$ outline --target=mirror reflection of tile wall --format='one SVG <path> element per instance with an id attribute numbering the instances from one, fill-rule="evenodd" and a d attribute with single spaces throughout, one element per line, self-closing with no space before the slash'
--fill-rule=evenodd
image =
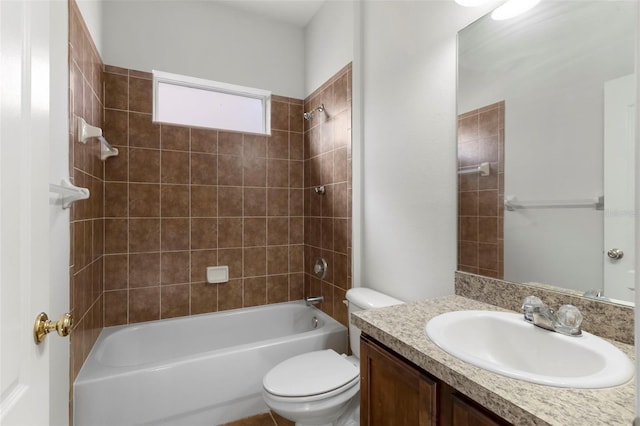
<path id="1" fill-rule="evenodd" d="M 458 270 L 495 278 L 503 279 L 504 263 L 503 207 L 504 193 L 504 129 L 505 105 L 503 101 L 458 115 Z M 490 166 L 489 176 L 482 176 L 478 173 L 459 173 L 478 166 L 487 161 Z"/>

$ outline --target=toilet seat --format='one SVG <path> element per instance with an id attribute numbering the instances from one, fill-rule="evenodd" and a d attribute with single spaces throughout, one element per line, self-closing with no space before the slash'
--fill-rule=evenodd
<path id="1" fill-rule="evenodd" d="M 359 383 L 359 368 L 343 356 L 330 349 L 307 353 L 293 357 L 279 364 L 267 373 L 263 380 L 263 387 L 265 392 L 278 399 L 304 399 L 309 401 L 326 398 L 338 394 Z"/>

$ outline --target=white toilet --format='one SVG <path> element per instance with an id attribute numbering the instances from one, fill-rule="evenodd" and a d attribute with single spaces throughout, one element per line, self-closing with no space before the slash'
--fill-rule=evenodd
<path id="1" fill-rule="evenodd" d="M 359 401 L 360 379 L 359 361 L 360 349 L 360 330 L 349 322 L 349 333 L 352 356 L 337 353 L 331 349 L 311 352 L 296 356 L 282 362 L 270 370 L 263 379 L 263 398 L 271 410 L 288 419 L 296 422 L 296 426 L 351 426 L 359 424 Z M 347 292 L 349 319 L 352 312 L 378 307 L 393 306 L 404 302 L 367 288 L 354 288 Z"/>

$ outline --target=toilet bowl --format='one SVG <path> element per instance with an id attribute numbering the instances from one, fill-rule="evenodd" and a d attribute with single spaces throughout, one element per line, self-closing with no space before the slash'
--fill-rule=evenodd
<path id="1" fill-rule="evenodd" d="M 332 424 L 342 415 L 349 405 L 353 397 L 359 393 L 359 364 L 355 358 L 350 360 L 330 349 L 307 353 L 289 359 L 279 364 L 267 373 L 263 381 L 263 396 L 268 406 L 274 411 L 284 417 L 303 425 L 321 425 Z"/>
<path id="2" fill-rule="evenodd" d="M 296 426 L 354 426 L 359 424 L 359 399 L 360 381 L 359 358 L 359 342 L 360 330 L 349 323 L 350 342 L 353 356 L 337 353 L 331 349 L 311 352 L 299 355 L 286 360 L 277 365 L 266 374 L 263 380 L 263 398 L 269 408 L 283 417 L 296 422 Z M 370 289 L 357 288 L 347 291 L 349 319 L 351 313 L 365 309 L 395 305 L 403 302 Z"/>

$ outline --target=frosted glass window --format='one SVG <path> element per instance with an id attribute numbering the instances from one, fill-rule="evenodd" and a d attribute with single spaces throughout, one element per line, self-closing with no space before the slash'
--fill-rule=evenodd
<path id="1" fill-rule="evenodd" d="M 158 122 L 168 123 L 195 127 L 202 127 L 263 134 L 270 134 L 270 92 L 190 77 L 153 71 L 154 84 L 153 121 Z"/>

